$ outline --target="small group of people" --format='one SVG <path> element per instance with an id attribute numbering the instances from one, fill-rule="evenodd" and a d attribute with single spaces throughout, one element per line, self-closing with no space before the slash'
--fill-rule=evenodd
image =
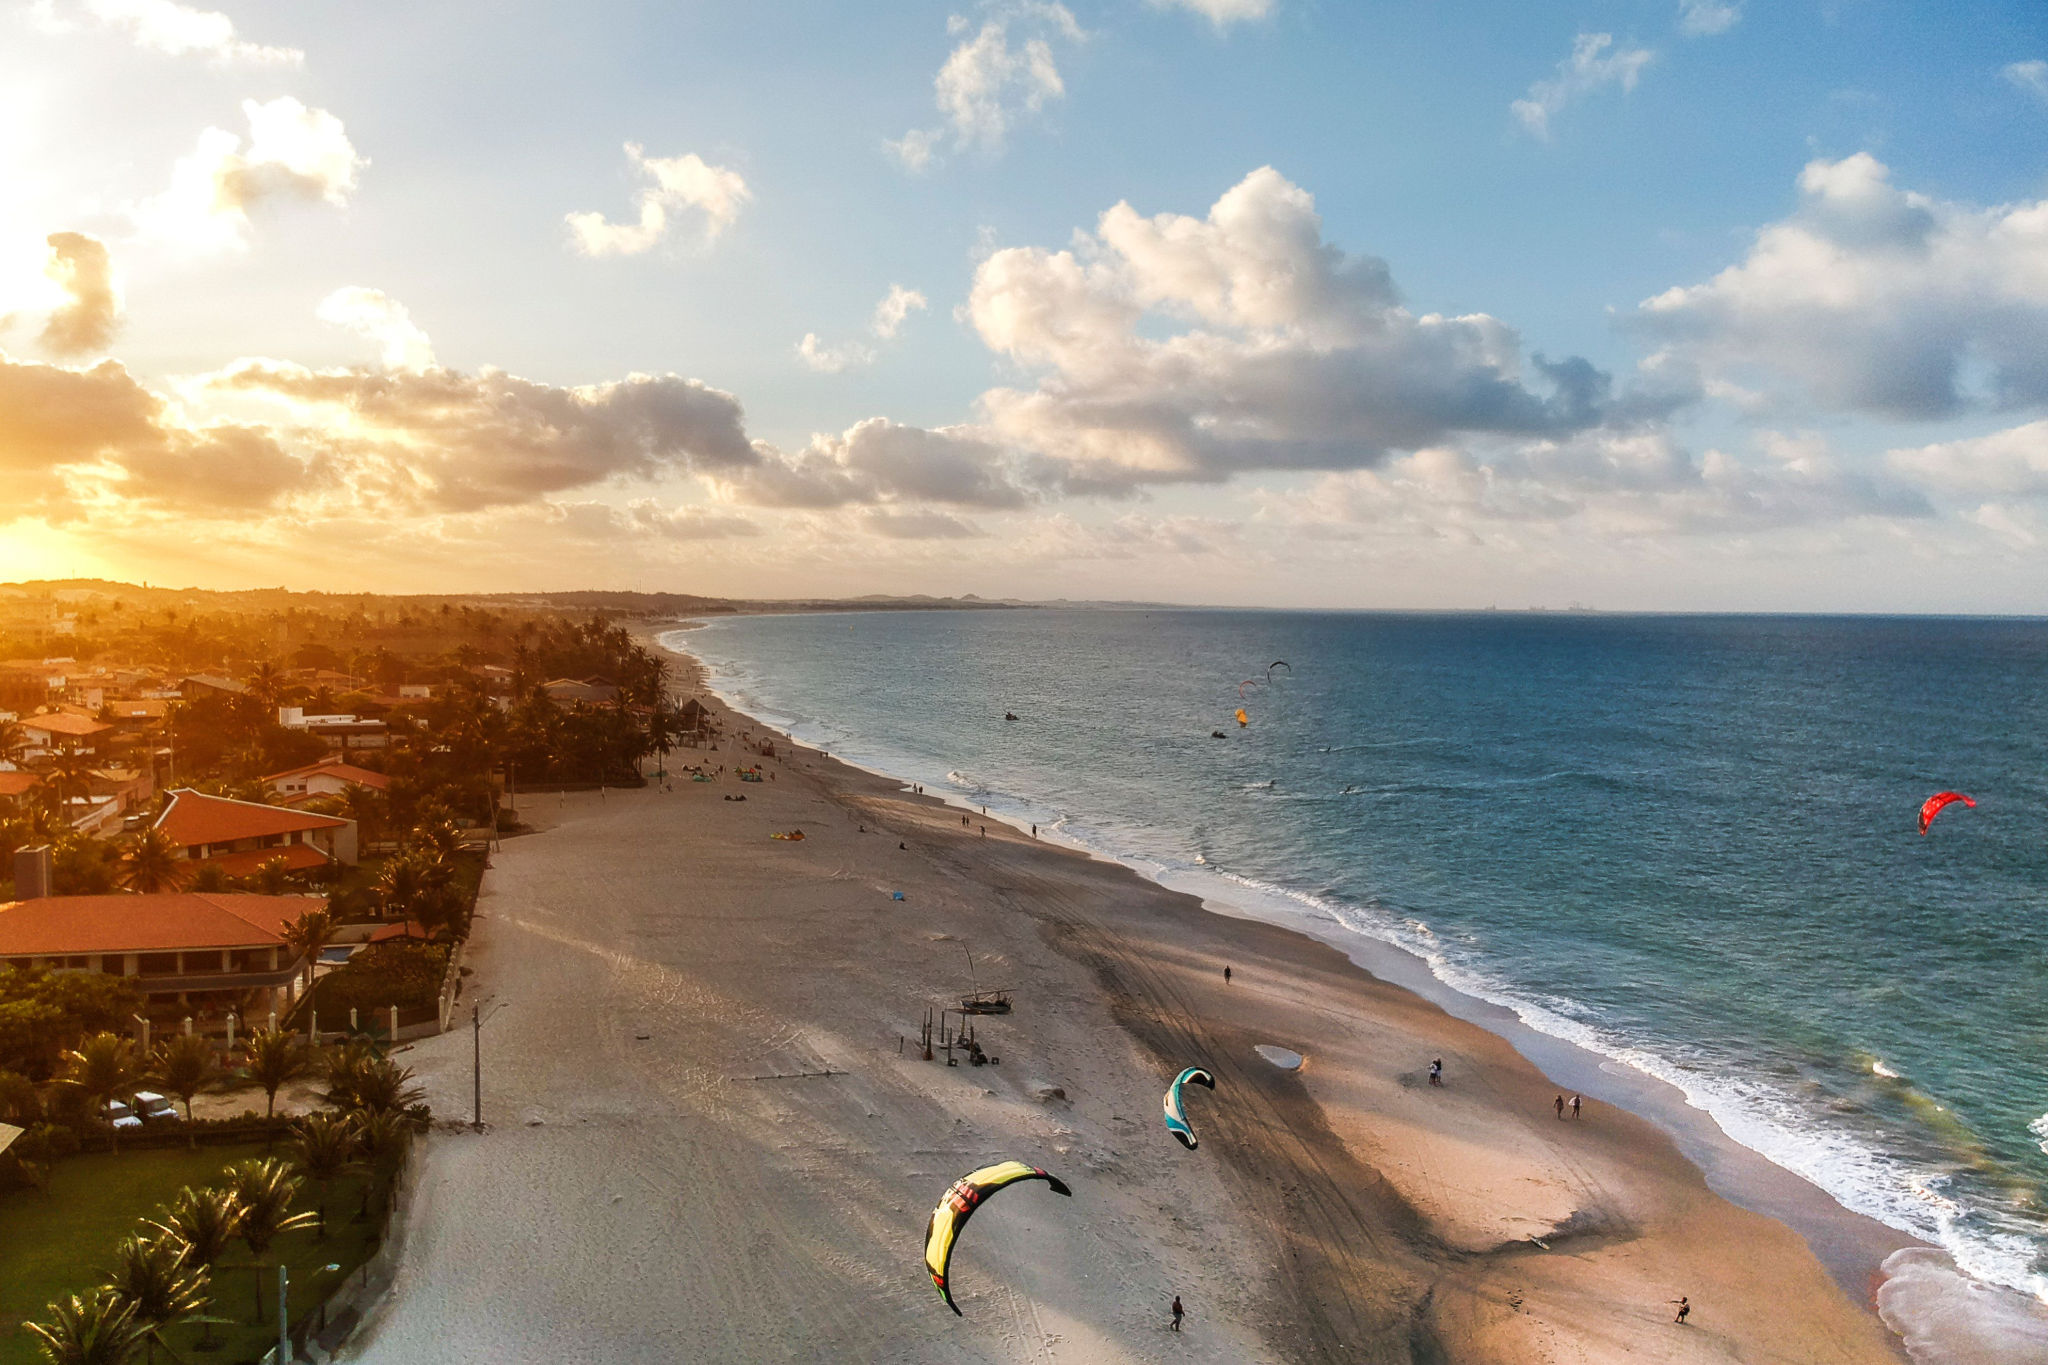
<path id="1" fill-rule="evenodd" d="M 1571 1116 L 1574 1120 L 1580 1118 L 1581 1104 L 1581 1097 L 1575 1094 L 1570 1097 L 1569 1102 L 1560 1092 L 1555 1099 L 1556 1117 L 1561 1121 L 1565 1116 L 1566 1107 L 1570 1108 Z"/>

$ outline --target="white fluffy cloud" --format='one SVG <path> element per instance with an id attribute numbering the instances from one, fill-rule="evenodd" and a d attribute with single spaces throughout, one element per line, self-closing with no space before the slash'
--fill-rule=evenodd
<path id="1" fill-rule="evenodd" d="M 1815 160 L 1799 176 L 1799 208 L 1788 218 L 1761 229 L 1745 258 L 1703 284 L 1673 288 L 1642 303 L 1636 325 L 1668 345 L 1667 357 L 1730 385 L 1759 384 L 1771 392 L 1787 382 L 1822 407 L 1896 418 L 1934 418 L 1978 407 L 2008 408 L 2048 402 L 2048 200 L 1983 208 L 1942 202 L 1894 187 L 1887 168 L 1865 152 L 1837 161 Z"/>
<path id="2" fill-rule="evenodd" d="M 924 171 L 934 159 L 938 145 L 950 128 L 956 150 L 1001 151 L 1011 128 L 1020 117 L 1041 111 L 1047 103 L 1065 97 L 1065 86 L 1055 58 L 1054 44 L 1080 42 L 1086 35 L 1070 11 L 1055 0 L 1009 0 L 994 7 L 978 28 L 959 14 L 949 19 L 949 31 L 960 38 L 934 79 L 935 103 L 945 122 L 938 128 L 913 129 L 885 146 L 910 172 Z"/>
<path id="3" fill-rule="evenodd" d="M 1157 8 L 1182 8 L 1204 16 L 1220 28 L 1232 22 L 1262 19 L 1272 12 L 1276 0 L 1149 0 Z"/>
<path id="4" fill-rule="evenodd" d="M 1617 85 L 1625 92 L 1633 90 L 1644 67 L 1654 60 L 1654 51 L 1640 48 L 1614 49 L 1611 33 L 1581 33 L 1575 38 L 1572 53 L 1559 63 L 1555 77 L 1533 83 L 1526 97 L 1512 103 L 1511 110 L 1527 131 L 1544 140 L 1550 138 L 1550 120 L 1569 104 L 1607 86 Z"/>
<path id="5" fill-rule="evenodd" d="M 814 333 L 806 333 L 797 346 L 798 355 L 808 367 L 822 373 L 835 373 L 874 362 L 878 354 L 874 348 L 859 342 L 849 342 L 836 346 L 828 346 Z M 927 309 L 928 303 L 923 293 L 892 282 L 888 293 L 875 305 L 869 329 L 873 336 L 883 341 L 894 340 L 910 313 Z"/>
<path id="6" fill-rule="evenodd" d="M 1385 263 L 1326 244 L 1311 195 L 1270 168 L 1261 168 L 1221 197 L 1203 219 L 1170 213 L 1148 218 L 1119 203 L 1069 249 L 1012 248 L 995 252 L 978 268 L 967 314 L 987 346 L 1041 375 L 1035 389 L 992 389 L 981 401 L 990 438 L 1035 455 L 1034 475 L 1056 491 L 1105 493 L 1153 482 L 1219 480 L 1240 471 L 1360 467 L 1465 434 L 1552 435 L 1594 426 L 1609 414 L 1608 378 L 1580 359 L 1524 365 L 1516 332 L 1490 315 L 1415 314 L 1400 303 Z"/>
<path id="7" fill-rule="evenodd" d="M 1742 10 L 1741 0 L 1679 0 L 1680 28 L 1685 35 L 1695 37 L 1719 35 L 1733 28 L 1740 21 Z"/>
<path id="8" fill-rule="evenodd" d="M 424 370 L 434 366 L 435 358 L 429 336 L 412 321 L 407 307 L 378 290 L 353 286 L 334 291 L 323 300 L 316 313 L 320 320 L 345 328 L 379 345 L 384 367 L 396 370 Z"/>
<path id="9" fill-rule="evenodd" d="M 85 23 L 124 33 L 139 47 L 174 56 L 201 55 L 216 62 L 296 66 L 303 62 L 304 53 L 297 49 L 256 44 L 238 38 L 234 24 L 227 15 L 176 3 L 172 0 L 88 0 L 61 8 L 52 0 L 38 0 L 31 8 L 31 15 L 46 32 L 67 32 Z"/>
<path id="10" fill-rule="evenodd" d="M 1891 469 L 1941 495 L 2022 499 L 2048 499 L 2048 420 L 2039 420 L 1986 435 L 1891 452 L 1888 462 Z"/>
<path id="11" fill-rule="evenodd" d="M 2031 94 L 2043 103 L 2048 105 L 2048 61 L 2036 59 L 2011 63 L 2002 69 L 2002 76 L 2016 87 Z"/>
<path id="12" fill-rule="evenodd" d="M 601 212 L 572 212 L 565 216 L 576 248 L 587 256 L 632 255 L 650 250 L 666 236 L 679 216 L 694 212 L 701 220 L 707 244 L 728 229 L 753 196 L 743 177 L 732 169 L 710 165 L 695 153 L 673 158 L 648 158 L 639 144 L 628 143 L 624 148 L 634 167 L 652 182 L 638 194 L 638 218 L 624 223 L 609 222 Z"/>
<path id="13" fill-rule="evenodd" d="M 201 133 L 195 152 L 177 162 L 168 191 L 142 205 L 139 216 L 145 232 L 196 249 L 232 249 L 246 246 L 251 228 L 250 210 L 272 201 L 319 201 L 342 207 L 356 188 L 358 172 L 367 162 L 354 151 L 341 120 L 324 110 L 308 108 L 295 98 L 282 96 L 267 102 L 245 100 L 241 106 L 250 126 L 247 140 L 224 129 L 210 128 Z"/>

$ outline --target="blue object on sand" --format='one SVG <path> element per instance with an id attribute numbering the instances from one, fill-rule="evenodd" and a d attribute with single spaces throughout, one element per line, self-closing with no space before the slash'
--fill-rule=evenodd
<path id="1" fill-rule="evenodd" d="M 903 892 L 899 891 L 891 891 L 891 899 L 895 901 L 902 901 L 906 899 Z"/>

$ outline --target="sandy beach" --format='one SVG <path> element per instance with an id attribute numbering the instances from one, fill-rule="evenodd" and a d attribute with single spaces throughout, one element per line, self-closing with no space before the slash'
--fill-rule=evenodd
<path id="1" fill-rule="evenodd" d="M 536 832 L 506 840 L 488 875 L 468 959 L 490 1020 L 482 1033 L 484 1133 L 438 1131 L 423 1145 L 394 1289 L 350 1352 L 361 1361 L 1084 1361 L 1897 1362 L 1895 1339 L 1788 1227 L 1722 1199 L 1659 1129 L 1604 1104 L 1558 1119 L 1553 1084 L 1503 1040 L 1361 970 L 1333 948 L 1278 927 L 1219 915 L 1126 869 L 1041 842 L 808 751 L 781 746 L 760 784 L 735 780 L 519 799 Z M 1005 1157 L 1046 1167 L 1073 1187 L 1071 1200 L 1025 1184 L 988 1201 L 953 1260 L 956 1318 L 932 1290 L 919 1258 L 925 1219 L 950 1180 Z M 994 1066 L 923 1061 L 916 1044 L 926 1007 L 955 1003 L 975 985 L 1009 989 L 1015 1011 L 975 1021 Z M 443 1120 L 470 1115 L 471 1036 L 459 1030 L 406 1051 Z M 1184 1065 L 1207 1066 L 1218 1082 L 1187 1103 L 1201 1146 L 1185 1152 L 1161 1124 L 1161 1091 Z M 753 724 L 722 709 L 720 750 L 672 756 L 735 767 L 734 738 Z M 1305 1055 L 1297 1072 L 1264 1061 L 1259 1043 Z M 1185 1331 L 1168 1330 L 1174 1295 L 1188 1307 Z"/>

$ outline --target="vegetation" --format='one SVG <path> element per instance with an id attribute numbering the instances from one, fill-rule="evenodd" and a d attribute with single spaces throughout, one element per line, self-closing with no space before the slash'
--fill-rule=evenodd
<path id="1" fill-rule="evenodd" d="M 445 944 L 398 940 L 360 947 L 346 965 L 320 978 L 314 1002 L 325 1018 L 345 1021 L 352 1008 L 366 1026 L 381 1027 L 384 1013 L 395 1004 L 404 1014 L 433 1009 L 437 1005 L 450 949 Z"/>
<path id="2" fill-rule="evenodd" d="M 266 1096 L 266 1117 L 274 1116 L 276 1094 L 284 1086 L 312 1071 L 315 1059 L 312 1049 L 294 1034 L 272 1029 L 254 1032 L 246 1039 L 244 1073 L 249 1080 L 263 1089 Z"/>
<path id="3" fill-rule="evenodd" d="M 76 1047 L 86 1035 L 123 1029 L 144 1001 L 141 991 L 129 980 L 96 973 L 57 972 L 0 965 L 0 1070 L 13 1071 L 35 1081 L 47 1080 L 56 1070 L 63 1051 Z"/>

